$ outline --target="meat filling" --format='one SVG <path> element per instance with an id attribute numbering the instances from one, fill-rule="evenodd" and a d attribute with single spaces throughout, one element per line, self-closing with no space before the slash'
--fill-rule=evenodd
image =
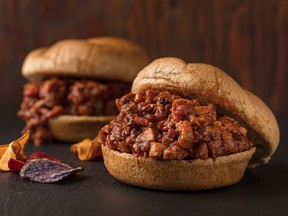
<path id="1" fill-rule="evenodd" d="M 55 117 L 61 114 L 72 115 L 86 115 L 91 116 L 114 115 L 118 115 L 118 110 L 115 104 L 115 99 L 120 97 L 124 94 L 128 92 L 131 86 L 129 83 L 115 81 L 111 81 L 104 83 L 97 82 L 93 80 L 72 78 L 64 78 L 58 77 L 44 80 L 43 82 L 38 84 L 34 83 L 28 83 L 24 86 L 23 97 L 20 110 L 17 115 L 26 122 L 26 126 L 24 130 L 30 129 L 32 133 L 31 138 L 35 144 L 40 144 L 52 142 L 52 137 L 47 124 L 48 118 Z"/>
<path id="2" fill-rule="evenodd" d="M 234 119 L 225 115 L 217 115 L 217 111 L 214 105 L 210 103 L 206 103 L 196 99 L 187 100 L 166 91 L 162 92 L 154 90 L 148 90 L 141 94 L 135 94 L 130 93 L 115 101 L 120 112 L 117 118 L 101 129 L 99 133 L 100 138 L 109 149 L 145 157 L 156 159 L 168 160 L 173 159 L 203 159 L 214 158 L 248 150 L 252 147 L 252 143 L 246 136 L 247 130 L 243 127 Z"/>

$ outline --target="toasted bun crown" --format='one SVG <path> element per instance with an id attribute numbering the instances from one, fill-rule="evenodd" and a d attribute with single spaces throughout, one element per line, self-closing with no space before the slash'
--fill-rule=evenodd
<path id="1" fill-rule="evenodd" d="M 205 64 L 188 64 L 182 60 L 177 58 L 161 58 L 156 60 L 142 70 L 133 82 L 132 93 L 138 93 L 150 89 L 167 90 L 186 98 L 191 98 L 195 97 L 206 100 L 219 106 L 220 110 L 237 118 L 250 129 L 248 135 L 257 148 L 256 152 L 250 162 L 250 166 L 254 166 L 260 163 L 267 163 L 272 155 L 275 151 L 279 143 L 280 136 L 278 124 L 271 110 L 266 106 L 264 102 L 252 93 L 241 88 L 234 80 L 221 70 L 213 66 Z"/>
<path id="2" fill-rule="evenodd" d="M 84 40 L 68 39 L 57 42 L 53 46 L 34 50 L 27 56 L 23 64 L 22 71 L 24 77 L 31 81 L 36 80 L 40 80 L 47 76 L 53 76 L 58 75 L 70 76 L 94 78 L 104 80 L 112 80 L 133 81 L 139 71 L 148 64 L 148 58 L 146 52 L 140 47 L 134 43 L 123 39 L 108 37 L 101 37 Z"/>

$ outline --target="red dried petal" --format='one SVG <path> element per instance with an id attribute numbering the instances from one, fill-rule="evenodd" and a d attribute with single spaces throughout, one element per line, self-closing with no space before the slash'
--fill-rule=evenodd
<path id="1" fill-rule="evenodd" d="M 35 152 L 31 154 L 27 157 L 27 160 L 38 159 L 46 158 L 46 159 L 57 162 L 61 162 L 61 160 L 53 157 L 44 152 Z"/>
<path id="2" fill-rule="evenodd" d="M 13 172 L 18 171 L 20 171 L 25 164 L 23 161 L 14 159 L 12 158 L 10 158 L 8 162 L 8 166 L 9 170 Z"/>

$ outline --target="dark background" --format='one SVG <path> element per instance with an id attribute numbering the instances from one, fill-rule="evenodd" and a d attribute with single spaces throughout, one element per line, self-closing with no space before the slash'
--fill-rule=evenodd
<path id="1" fill-rule="evenodd" d="M 16 113 L 20 105 L 23 84 L 27 81 L 21 76 L 21 66 L 26 55 L 33 49 L 44 46 L 49 46 L 63 38 L 86 38 L 100 36 L 114 36 L 126 38 L 135 41 L 147 50 L 151 60 L 165 56 L 179 57 L 189 62 L 200 62 L 212 64 L 224 70 L 245 88 L 253 92 L 265 101 L 277 116 L 282 134 L 279 147 L 269 164 L 248 170 L 241 182 L 231 187 L 199 192 L 170 192 L 152 191 L 128 186 L 117 181 L 108 174 L 101 160 L 94 162 L 81 162 L 69 152 L 70 144 L 54 144 L 37 147 L 28 142 L 26 154 L 37 151 L 42 151 L 59 158 L 73 166 L 84 166 L 84 171 L 70 180 L 54 185 L 45 185 L 27 182 L 20 179 L 17 173 L 0 173 L 0 215 L 137 215 L 287 215 L 288 186 L 287 133 L 288 102 L 285 89 L 288 81 L 288 0 L 137 0 L 0 0 L 0 143 L 7 143 L 17 138 L 24 124 L 17 118 Z"/>
<path id="2" fill-rule="evenodd" d="M 0 0 L 0 107 L 18 107 L 20 103 L 22 86 L 25 81 L 21 76 L 21 66 L 26 55 L 33 49 L 44 46 L 49 46 L 58 40 L 66 38 L 86 38 L 98 36 L 117 36 L 133 40 L 145 48 L 149 54 L 151 60 L 165 56 L 172 56 L 179 57 L 189 62 L 198 62 L 209 63 L 219 67 L 229 74 L 245 88 L 253 92 L 264 100 L 275 113 L 287 113 L 288 109 L 285 86 L 288 82 L 288 0 L 282 0 L 177 0 L 93 0 L 59 0 L 20 0 Z"/>

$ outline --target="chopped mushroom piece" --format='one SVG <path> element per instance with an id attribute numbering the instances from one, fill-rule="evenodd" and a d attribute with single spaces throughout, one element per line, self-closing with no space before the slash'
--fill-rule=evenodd
<path id="1" fill-rule="evenodd" d="M 149 153 L 149 157 L 157 159 L 158 158 L 162 158 L 164 150 L 165 150 L 167 146 L 165 144 L 156 142 L 152 142 L 151 145 L 150 151 Z"/>
<path id="2" fill-rule="evenodd" d="M 155 141 L 155 134 L 156 132 L 151 128 L 149 128 L 145 130 L 139 135 L 138 136 L 136 139 L 136 142 L 151 141 Z"/>

